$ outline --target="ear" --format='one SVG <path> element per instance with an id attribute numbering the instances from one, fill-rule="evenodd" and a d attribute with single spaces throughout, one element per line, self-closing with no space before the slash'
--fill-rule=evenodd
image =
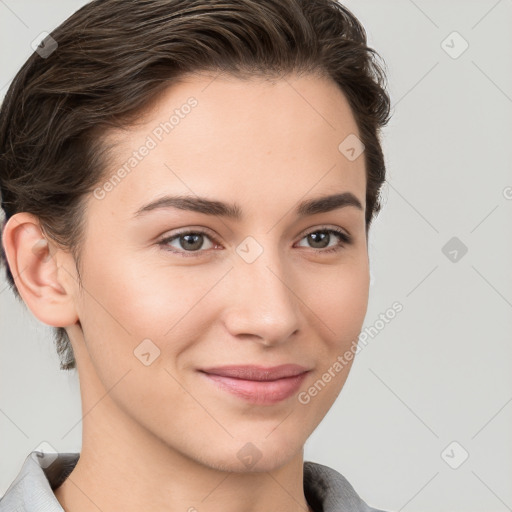
<path id="1" fill-rule="evenodd" d="M 2 238 L 5 254 L 18 291 L 23 300 L 35 317 L 45 324 L 56 327 L 66 327 L 76 323 L 78 319 L 74 299 L 74 292 L 78 287 L 76 272 L 71 255 L 55 248 L 50 241 L 46 240 L 37 217 L 26 212 L 22 212 L 12 216 L 5 225 Z"/>

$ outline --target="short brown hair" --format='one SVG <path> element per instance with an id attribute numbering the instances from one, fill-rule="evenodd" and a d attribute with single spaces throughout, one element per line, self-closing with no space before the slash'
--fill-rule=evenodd
<path id="1" fill-rule="evenodd" d="M 10 85 L 0 110 L 0 188 L 6 221 L 17 212 L 29 212 L 38 217 L 44 234 L 72 253 L 79 271 L 85 219 L 84 199 L 105 177 L 108 152 L 102 136 L 109 128 L 127 126 L 170 85 L 185 73 L 206 71 L 227 72 L 239 77 L 257 75 L 269 77 L 292 72 L 311 72 L 332 78 L 344 93 L 351 107 L 364 145 L 367 181 L 366 198 L 366 230 L 380 209 L 379 194 L 385 178 L 385 164 L 379 140 L 380 128 L 389 121 L 390 101 L 385 88 L 385 76 L 378 54 L 368 46 L 364 28 L 349 10 L 334 0 L 95 0 L 83 6 L 50 34 L 59 47 L 45 58 L 35 51 L 21 68 Z M 62 369 L 76 368 L 73 350 L 65 328 L 57 327 L 52 330 Z M 7 280 L 17 299 L 21 301 L 2 246 L 1 259 L 6 268 Z"/>

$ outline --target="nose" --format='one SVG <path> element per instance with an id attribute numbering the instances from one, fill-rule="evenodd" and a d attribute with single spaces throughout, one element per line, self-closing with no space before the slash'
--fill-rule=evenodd
<path id="1" fill-rule="evenodd" d="M 286 342 L 299 328 L 301 301 L 294 291 L 293 269 L 289 267 L 285 269 L 277 250 L 266 250 L 252 263 L 247 262 L 242 258 L 236 260 L 235 267 L 229 274 L 229 301 L 224 310 L 224 323 L 228 331 L 234 336 L 240 338 L 250 338 L 260 344 L 267 346 L 278 345 Z"/>

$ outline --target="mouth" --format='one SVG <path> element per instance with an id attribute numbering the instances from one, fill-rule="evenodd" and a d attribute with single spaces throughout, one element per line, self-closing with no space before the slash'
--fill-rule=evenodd
<path id="1" fill-rule="evenodd" d="M 250 365 L 238 366 L 234 365 L 203 369 L 198 371 L 203 375 L 220 390 L 230 393 L 248 402 L 259 405 L 271 405 L 282 401 L 290 397 L 297 392 L 310 370 L 302 366 L 293 364 L 286 364 L 274 367 L 266 367 Z"/>

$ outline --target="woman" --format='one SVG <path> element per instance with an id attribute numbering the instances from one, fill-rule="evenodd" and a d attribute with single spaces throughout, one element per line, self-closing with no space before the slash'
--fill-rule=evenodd
<path id="1" fill-rule="evenodd" d="M 106 0 L 87 3 L 46 38 L 14 79 L 2 105 L 0 132 L 0 186 L 6 219 L 2 239 L 4 261 L 10 286 L 39 320 L 54 327 L 62 369 L 78 368 L 83 413 L 81 454 L 32 453 L 0 503 L 0 510 L 130 511 L 261 511 L 372 511 L 342 475 L 326 466 L 303 460 L 303 445 L 333 404 L 347 378 L 367 308 L 369 284 L 367 239 L 370 223 L 380 208 L 379 193 L 386 172 L 378 134 L 389 118 L 389 100 L 383 84 L 385 78 L 358 20 L 335 0 L 199 0 Z"/>

